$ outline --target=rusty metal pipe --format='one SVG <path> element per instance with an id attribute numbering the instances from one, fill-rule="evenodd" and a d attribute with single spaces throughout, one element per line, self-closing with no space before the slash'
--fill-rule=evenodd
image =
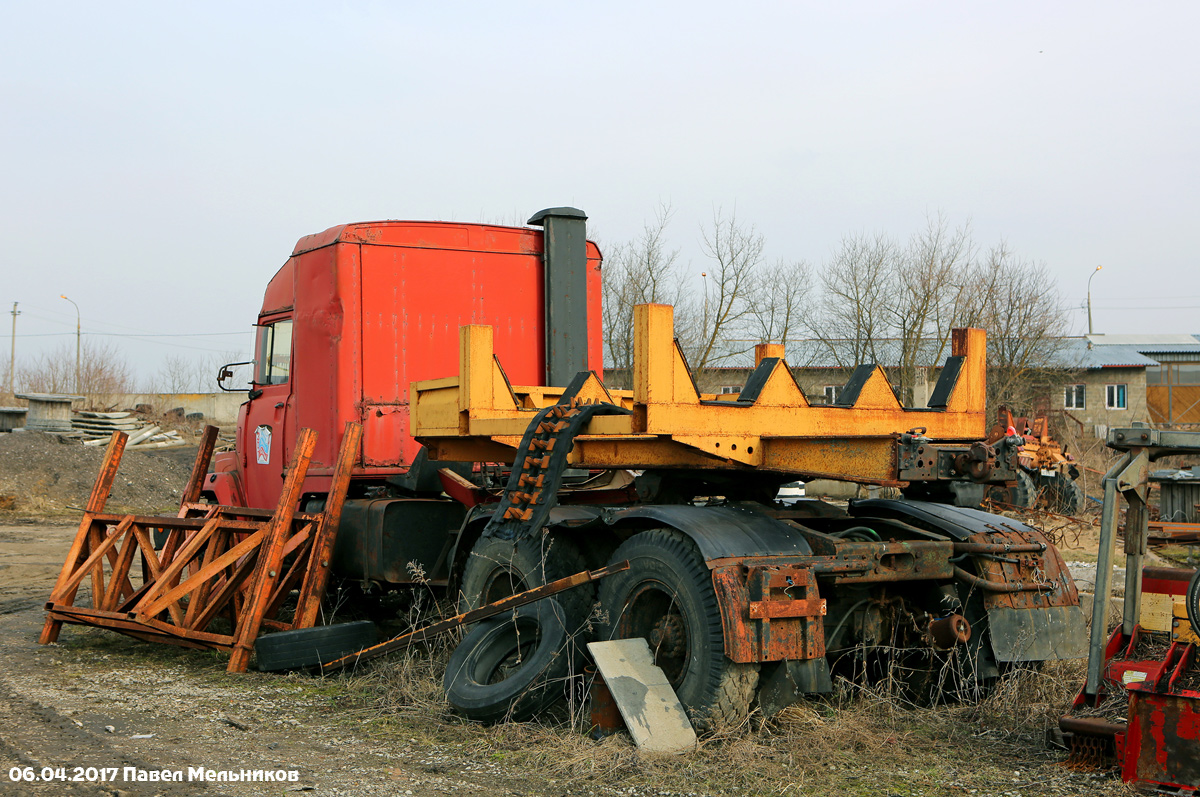
<path id="1" fill-rule="evenodd" d="M 1100 737 L 1112 737 L 1127 730 L 1128 726 L 1093 717 L 1078 717 L 1062 716 L 1059 721 L 1061 731 Z"/>
<path id="2" fill-rule="evenodd" d="M 953 569 L 956 577 L 972 585 L 989 592 L 1006 593 L 1033 591 L 1051 591 L 1055 589 L 1054 584 L 997 583 L 970 573 L 956 565 Z"/>
<path id="3" fill-rule="evenodd" d="M 1039 553 L 1047 550 L 1047 545 L 1040 543 L 1014 544 L 984 543 L 954 542 L 953 549 L 956 554 L 990 554 L 1013 553 Z"/>

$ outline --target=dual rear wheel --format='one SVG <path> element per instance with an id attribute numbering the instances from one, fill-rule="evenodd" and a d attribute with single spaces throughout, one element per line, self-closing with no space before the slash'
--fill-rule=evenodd
<path id="1" fill-rule="evenodd" d="M 739 724 L 747 716 L 758 682 L 758 664 L 738 664 L 725 657 L 720 610 L 708 569 L 696 545 L 685 535 L 674 530 L 657 529 L 636 534 L 619 546 L 610 561 L 629 560 L 629 568 L 599 581 L 599 620 L 591 627 L 594 592 L 591 583 L 557 594 L 569 632 L 562 645 L 571 651 L 556 658 L 545 677 L 566 679 L 578 669 L 577 653 L 588 639 L 644 638 L 698 731 Z M 547 535 L 540 541 L 511 542 L 492 538 L 481 539 L 473 549 L 462 578 L 463 604 L 469 609 L 586 569 L 586 564 L 577 547 L 564 537 Z M 510 715 L 506 706 L 513 699 L 501 682 L 482 688 L 484 702 L 493 694 L 497 705 L 480 708 L 481 692 L 478 681 L 490 676 L 476 671 L 468 707 L 464 689 L 456 689 L 447 672 L 447 693 L 451 704 L 484 721 Z M 482 623 L 461 642 L 460 649 L 475 649 L 487 641 L 512 638 Z M 474 661 L 490 661 L 497 657 L 477 654 Z M 514 618 L 505 614 L 497 623 L 514 622 Z"/>

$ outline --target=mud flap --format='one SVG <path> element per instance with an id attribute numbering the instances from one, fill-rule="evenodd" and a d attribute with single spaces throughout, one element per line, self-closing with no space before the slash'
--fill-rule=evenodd
<path id="1" fill-rule="evenodd" d="M 765 670 L 760 679 L 758 699 L 760 709 L 765 717 L 771 717 L 803 698 L 807 694 L 826 694 L 832 692 L 833 688 L 827 658 L 817 658 L 802 661 L 792 660 L 780 662 L 769 670 Z"/>
<path id="2" fill-rule="evenodd" d="M 1023 662 L 1083 658 L 1089 654 L 1085 619 L 1081 608 L 1077 605 L 1028 608 L 1015 608 L 1000 606 L 989 607 L 987 611 L 991 642 L 996 660 L 1000 662 Z"/>

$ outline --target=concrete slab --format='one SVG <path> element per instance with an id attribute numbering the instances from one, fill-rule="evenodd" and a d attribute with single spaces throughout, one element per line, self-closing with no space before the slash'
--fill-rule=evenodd
<path id="1" fill-rule="evenodd" d="M 637 747 L 643 750 L 664 753 L 680 753 L 695 748 L 697 737 L 683 707 L 661 668 L 656 666 L 646 640 L 640 638 L 588 643 L 588 648 Z"/>

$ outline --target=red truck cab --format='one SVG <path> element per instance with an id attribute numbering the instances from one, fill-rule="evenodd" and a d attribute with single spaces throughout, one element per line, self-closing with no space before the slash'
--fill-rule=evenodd
<path id="1" fill-rule="evenodd" d="M 207 486 L 212 498 L 223 504 L 273 508 L 300 428 L 313 428 L 319 435 L 304 493 L 318 500 L 326 493 L 345 422 L 360 422 L 364 432 L 349 497 L 365 497 L 372 486 L 385 488 L 410 472 L 421 446 L 409 436 L 409 383 L 458 372 L 459 326 L 480 323 L 494 328 L 495 349 L 512 382 L 520 384 L 566 384 L 578 370 L 600 370 L 602 355 L 600 316 L 600 251 L 584 238 L 584 213 L 569 207 L 539 212 L 530 222 L 545 229 L 440 222 L 388 221 L 347 224 L 302 238 L 267 287 L 258 320 L 253 383 L 239 414 L 236 451 L 216 456 Z"/>

